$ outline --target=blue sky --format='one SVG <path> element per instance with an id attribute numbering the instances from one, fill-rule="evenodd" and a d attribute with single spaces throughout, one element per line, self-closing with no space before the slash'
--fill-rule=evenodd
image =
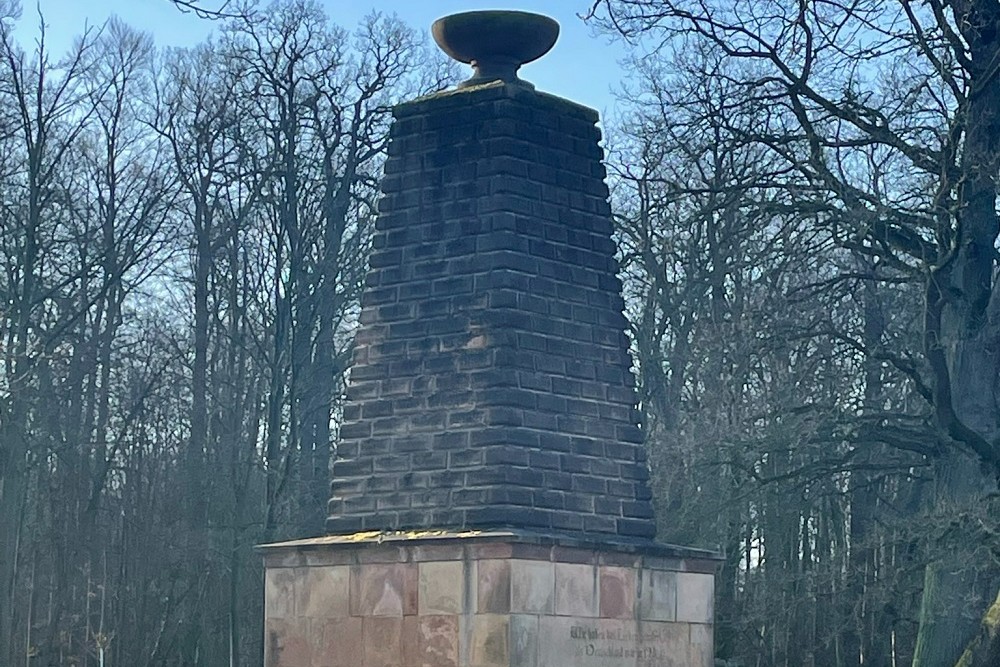
<path id="1" fill-rule="evenodd" d="M 538 89 L 565 97 L 605 112 L 613 109 L 614 99 L 611 89 L 617 86 L 622 74 L 619 63 L 626 53 L 622 47 L 605 36 L 595 36 L 591 27 L 577 17 L 589 8 L 592 0 L 318 0 L 334 22 L 346 28 L 355 26 L 363 16 L 373 10 L 396 14 L 409 24 L 427 31 L 434 20 L 447 14 L 476 9 L 518 9 L 546 14 L 557 20 L 561 26 L 560 40 L 547 56 L 522 68 L 520 75 L 535 84 Z M 48 43 L 58 54 L 67 49 L 86 24 L 97 26 L 115 14 L 132 26 L 152 33 L 158 46 L 191 46 L 207 36 L 213 28 L 213 23 L 179 11 L 167 0 L 38 0 L 37 5 L 46 19 Z M 18 33 L 21 43 L 28 48 L 37 35 L 38 18 L 33 0 L 23 0 L 24 10 Z M 207 7 L 217 0 L 205 0 Z"/>

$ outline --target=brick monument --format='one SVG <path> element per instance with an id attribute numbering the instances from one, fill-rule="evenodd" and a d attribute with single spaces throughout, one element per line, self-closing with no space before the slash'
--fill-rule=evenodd
<path id="1" fill-rule="evenodd" d="M 472 12 L 443 18 L 434 24 L 434 37 L 448 54 L 477 68 L 474 77 L 455 88 L 395 107 L 370 267 L 333 476 L 325 537 L 266 545 L 265 664 L 269 667 L 706 667 L 712 665 L 713 577 L 716 554 L 657 543 L 626 335 L 596 111 L 544 93 L 516 77 L 519 66 L 543 55 L 555 42 L 559 25 L 545 17 L 517 12 Z"/>

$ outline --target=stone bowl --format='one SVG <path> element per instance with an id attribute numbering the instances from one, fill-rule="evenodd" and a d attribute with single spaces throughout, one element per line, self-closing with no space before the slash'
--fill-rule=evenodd
<path id="1" fill-rule="evenodd" d="M 446 16 L 435 21 L 432 26 L 432 34 L 436 42 L 445 53 L 457 61 L 473 65 L 475 72 L 473 78 L 459 85 L 463 87 L 499 80 L 511 83 L 522 83 L 515 73 L 521 65 L 538 59 L 550 50 L 558 39 L 559 25 L 555 20 L 543 15 L 518 11 L 488 10 L 467 12 Z"/>

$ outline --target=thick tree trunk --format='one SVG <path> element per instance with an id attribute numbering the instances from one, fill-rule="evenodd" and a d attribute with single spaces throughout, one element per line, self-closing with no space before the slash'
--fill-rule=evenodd
<path id="1" fill-rule="evenodd" d="M 955 667 L 994 667 L 1000 664 L 1000 592 L 984 616 L 982 620 L 979 632 L 963 653 Z"/>
<path id="2" fill-rule="evenodd" d="M 996 477 L 1000 472 L 1000 453 L 993 450 L 1000 437 L 1000 398 L 996 379 L 1000 374 L 1000 356 L 997 314 L 999 296 L 994 281 L 995 245 L 1000 229 L 996 208 L 998 168 L 1000 164 L 1000 83 L 994 66 L 1000 50 L 1000 5 L 993 0 L 957 0 L 952 7 L 960 32 L 969 45 L 969 75 L 972 90 L 961 113 L 965 114 L 966 126 L 961 165 L 965 180 L 959 191 L 958 234 L 953 255 L 950 249 L 929 279 L 925 331 L 925 351 L 934 374 L 936 416 L 940 428 L 949 436 L 976 453 L 975 460 L 955 450 L 938 463 L 938 502 L 963 504 L 996 490 Z M 975 585 L 971 564 L 940 561 L 928 565 L 914 667 L 952 667 L 976 631 L 976 624 L 987 604 Z"/>

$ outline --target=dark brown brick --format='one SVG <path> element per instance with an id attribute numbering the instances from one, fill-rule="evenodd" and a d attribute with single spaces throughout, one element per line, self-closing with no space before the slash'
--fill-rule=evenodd
<path id="1" fill-rule="evenodd" d="M 515 87 L 496 86 L 422 99 L 395 108 L 375 235 L 334 473 L 328 530 L 334 533 L 370 529 L 510 527 L 610 537 L 653 537 L 652 511 L 620 290 L 596 113 L 575 104 Z"/>

